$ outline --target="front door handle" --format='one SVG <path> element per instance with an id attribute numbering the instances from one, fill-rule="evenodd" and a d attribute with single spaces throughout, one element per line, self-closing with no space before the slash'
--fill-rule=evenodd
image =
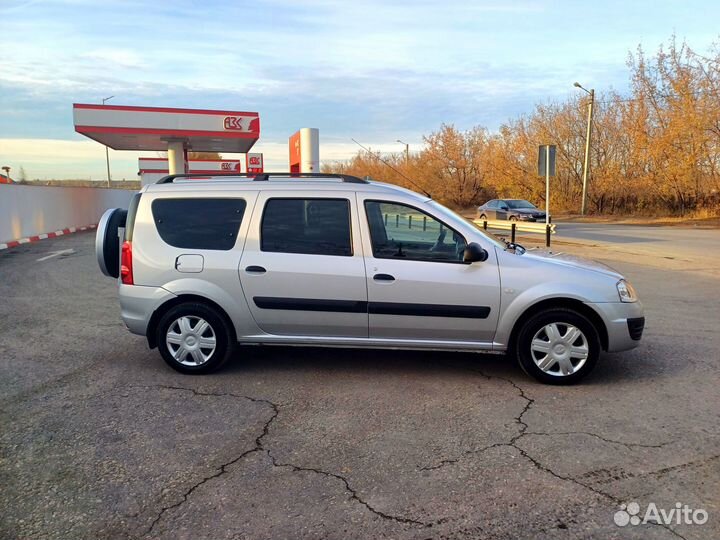
<path id="1" fill-rule="evenodd" d="M 263 266 L 252 265 L 245 268 L 245 271 L 248 273 L 262 274 L 266 272 L 266 270 Z"/>
<path id="2" fill-rule="evenodd" d="M 387 274 L 375 274 L 373 277 L 374 280 L 379 281 L 393 281 L 395 280 L 394 276 Z"/>

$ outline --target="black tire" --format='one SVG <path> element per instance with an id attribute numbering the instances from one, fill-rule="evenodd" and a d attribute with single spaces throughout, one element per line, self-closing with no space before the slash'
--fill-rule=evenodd
<path id="1" fill-rule="evenodd" d="M 156 334 L 157 346 L 163 358 L 168 365 L 179 372 L 187 374 L 204 374 L 213 372 L 222 367 L 231 355 L 234 349 L 233 334 L 226 318 L 215 309 L 205 304 L 196 302 L 186 302 L 170 308 L 161 318 L 158 324 Z M 196 319 L 202 319 L 208 323 L 215 338 L 215 348 L 204 363 L 197 365 L 187 365 L 176 359 L 169 347 L 166 339 L 168 331 L 182 317 L 187 317 L 191 320 Z M 206 332 L 202 335 L 210 337 L 210 332 Z M 202 348 L 203 354 L 207 353 L 208 349 Z"/>
<path id="2" fill-rule="evenodd" d="M 594 369 L 600 354 L 601 348 L 600 338 L 597 330 L 589 319 L 577 311 L 566 308 L 552 308 L 540 312 L 530 317 L 519 330 L 513 348 L 519 364 L 526 373 L 544 384 L 565 385 L 577 383 Z M 531 345 L 533 339 L 537 333 L 552 323 L 556 323 L 561 330 L 567 331 L 569 325 L 574 326 L 581 331 L 584 336 L 587 347 L 587 357 L 584 363 L 575 371 L 567 375 L 551 374 L 561 369 L 559 364 L 550 364 L 549 368 L 556 366 L 554 370 L 543 371 L 535 362 Z M 582 343 L 582 339 L 578 338 L 574 343 Z M 551 338 L 545 334 L 550 343 Z"/>
<path id="3" fill-rule="evenodd" d="M 513 222 L 517 222 L 518 220 L 519 219 L 515 216 L 510 216 L 509 221 Z"/>
<path id="4" fill-rule="evenodd" d="M 481 214 L 479 217 L 479 219 L 484 221 L 488 219 L 487 218 L 485 214 Z"/>

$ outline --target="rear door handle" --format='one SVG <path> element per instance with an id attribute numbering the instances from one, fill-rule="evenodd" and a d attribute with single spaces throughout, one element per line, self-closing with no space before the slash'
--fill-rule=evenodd
<path id="1" fill-rule="evenodd" d="M 266 272 L 266 270 L 263 266 L 252 265 L 247 267 L 246 266 L 245 270 L 247 273 L 251 273 L 262 274 Z"/>
<path id="2" fill-rule="evenodd" d="M 394 276 L 387 274 L 375 274 L 373 277 L 374 280 L 379 281 L 393 281 L 395 280 Z"/>

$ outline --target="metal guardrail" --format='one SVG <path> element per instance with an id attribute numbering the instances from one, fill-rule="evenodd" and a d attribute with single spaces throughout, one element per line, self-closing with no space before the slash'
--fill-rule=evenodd
<path id="1" fill-rule="evenodd" d="M 476 219 L 472 222 L 485 230 L 490 229 L 511 230 L 511 242 L 515 243 L 516 231 L 525 232 L 545 233 L 546 239 L 546 246 L 550 247 L 552 234 L 556 234 L 556 225 L 552 223 L 546 225 L 544 222 L 523 222 L 492 220 L 484 220 Z"/>

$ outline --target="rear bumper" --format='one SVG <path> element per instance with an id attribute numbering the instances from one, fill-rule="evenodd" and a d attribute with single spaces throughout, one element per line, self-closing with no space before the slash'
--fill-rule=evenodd
<path id="1" fill-rule="evenodd" d="M 121 310 L 121 317 L 130 332 L 136 334 L 145 336 L 150 319 L 153 313 L 157 308 L 168 300 L 177 296 L 161 287 L 152 287 L 121 284 L 119 288 L 119 295 Z"/>
<path id="2" fill-rule="evenodd" d="M 639 345 L 645 323 L 644 310 L 640 301 L 632 303 L 592 303 L 588 304 L 601 316 L 606 326 L 608 337 L 608 352 L 617 352 L 632 349 Z"/>

